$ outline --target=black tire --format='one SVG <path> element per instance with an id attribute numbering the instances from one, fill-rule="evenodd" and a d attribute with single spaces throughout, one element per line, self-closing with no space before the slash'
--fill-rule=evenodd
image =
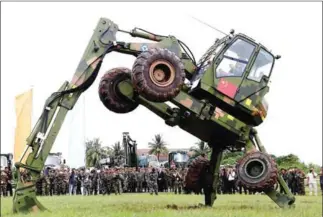
<path id="1" fill-rule="evenodd" d="M 117 86 L 120 82 L 129 79 L 130 81 L 131 77 L 131 70 L 127 68 L 119 67 L 118 68 L 114 68 L 108 71 L 103 75 L 99 84 L 99 91 L 98 89 L 100 99 L 101 101 L 107 109 L 113 112 L 122 114 L 130 112 L 134 110 L 138 107 L 139 104 L 134 102 L 130 100 L 126 97 L 121 94 L 118 89 Z"/>
<path id="2" fill-rule="evenodd" d="M 207 184 L 206 177 L 206 173 L 210 165 L 210 161 L 205 158 L 199 157 L 192 161 L 185 177 L 185 186 L 184 186 L 188 191 L 192 191 L 195 193 L 199 193 Z"/>
<path id="3" fill-rule="evenodd" d="M 185 76 L 184 65 L 176 54 L 172 52 L 167 49 L 157 48 L 153 48 L 145 52 L 142 52 L 137 58 L 133 65 L 132 78 L 133 85 L 137 92 L 145 98 L 150 101 L 157 102 L 163 102 L 168 101 L 177 96 L 180 91 L 185 80 Z"/>
<path id="4" fill-rule="evenodd" d="M 277 182 L 278 176 L 278 170 L 277 165 L 274 160 L 270 155 L 257 151 L 251 152 L 247 154 L 241 159 L 238 162 L 236 170 L 238 178 L 242 185 L 246 187 L 247 189 L 260 192 L 265 191 L 268 189 L 273 189 Z M 261 169 L 262 167 L 261 173 L 257 174 L 259 172 L 255 171 L 254 176 L 252 176 L 252 172 L 250 172 L 252 168 L 257 170 L 257 167 Z"/>

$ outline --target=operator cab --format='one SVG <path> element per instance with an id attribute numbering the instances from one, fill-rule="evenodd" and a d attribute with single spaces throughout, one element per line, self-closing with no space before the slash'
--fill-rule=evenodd
<path id="1" fill-rule="evenodd" d="M 219 108 L 244 122 L 249 125 L 256 126 L 262 123 L 266 115 L 268 107 L 264 97 L 269 90 L 268 84 L 274 64 L 275 58 L 264 46 L 250 38 L 242 34 L 229 35 L 221 39 L 217 39 L 214 44 L 202 57 L 198 64 L 198 69 L 190 82 L 192 83 L 191 94 L 198 99 L 206 99 Z"/>

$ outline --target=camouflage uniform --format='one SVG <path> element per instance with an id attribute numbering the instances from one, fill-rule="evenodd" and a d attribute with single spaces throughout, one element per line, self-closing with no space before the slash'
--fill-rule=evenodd
<path id="1" fill-rule="evenodd" d="M 122 186 L 121 181 L 123 178 L 121 174 L 120 175 L 119 171 L 115 171 L 113 174 L 113 179 L 112 177 L 113 188 L 116 195 L 119 194 L 123 193 L 122 192 Z"/>
<path id="2" fill-rule="evenodd" d="M 90 176 L 89 174 L 85 174 L 84 177 L 83 193 L 83 195 L 90 195 L 91 193 L 91 181 Z"/>
<path id="3" fill-rule="evenodd" d="M 42 185 L 43 175 L 44 177 L 43 172 L 41 172 L 40 176 L 36 181 L 35 183 L 36 193 L 37 196 L 42 195 Z"/>
<path id="4" fill-rule="evenodd" d="M 149 187 L 149 191 L 151 195 L 154 193 L 157 195 L 158 195 L 158 183 L 157 185 L 158 178 L 158 174 L 155 170 L 154 167 L 151 172 L 149 174 L 149 183 L 148 181 L 149 185 L 148 183 Z"/>
<path id="5" fill-rule="evenodd" d="M 138 192 L 142 193 L 143 191 L 144 174 L 142 171 L 138 171 L 136 174 L 137 186 L 137 192 Z"/>
<path id="6" fill-rule="evenodd" d="M 54 184 L 55 178 L 55 170 L 51 169 L 50 171 L 49 169 L 48 181 L 49 179 L 49 194 L 51 197 L 54 193 L 54 186 L 55 182 Z"/>
<path id="7" fill-rule="evenodd" d="M 105 178 L 106 182 L 105 184 L 106 192 L 109 196 L 110 195 L 112 191 L 113 176 L 111 172 L 112 171 L 108 171 L 106 174 Z"/>
<path id="8" fill-rule="evenodd" d="M 182 191 L 182 181 L 183 183 L 182 177 L 180 173 L 176 171 L 176 173 L 174 175 L 174 190 L 175 194 L 179 193 L 180 195 Z"/>
<path id="9" fill-rule="evenodd" d="M 98 185 L 98 175 L 96 170 L 94 170 L 93 172 L 92 170 L 91 182 L 92 186 L 91 184 L 91 194 L 97 195 Z"/>
<path id="10" fill-rule="evenodd" d="M 47 196 L 49 193 L 49 184 L 50 186 L 49 176 L 45 174 L 44 175 L 42 181 L 42 194 L 43 196 Z"/>
<path id="11" fill-rule="evenodd" d="M 143 182 L 144 186 L 144 191 L 147 192 L 149 191 L 149 172 L 146 170 L 144 173 L 144 184 Z"/>
<path id="12" fill-rule="evenodd" d="M 0 195 L 7 196 L 7 190 L 8 176 L 6 172 L 5 171 L 1 171 L 1 178 L 0 191 Z"/>

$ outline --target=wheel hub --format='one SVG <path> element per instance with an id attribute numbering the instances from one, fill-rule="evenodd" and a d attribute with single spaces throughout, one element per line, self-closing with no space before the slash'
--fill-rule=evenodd
<path id="1" fill-rule="evenodd" d="M 265 166 L 264 162 L 261 161 L 257 159 L 253 159 L 246 164 L 245 169 L 245 173 L 249 178 L 256 179 L 260 177 L 264 174 L 265 170 Z"/>
<path id="2" fill-rule="evenodd" d="M 154 84 L 160 87 L 165 87 L 171 84 L 175 79 L 175 69 L 168 61 L 162 60 L 158 60 L 154 62 L 153 62 L 151 66 L 150 65 L 149 74 L 150 78 Z"/>

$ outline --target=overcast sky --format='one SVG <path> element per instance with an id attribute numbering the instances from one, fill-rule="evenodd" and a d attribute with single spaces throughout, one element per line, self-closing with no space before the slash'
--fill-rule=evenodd
<path id="1" fill-rule="evenodd" d="M 50 94 L 58 89 L 63 82 L 71 79 L 100 17 L 106 17 L 118 24 L 121 29 L 130 30 L 136 26 L 161 35 L 174 35 L 188 45 L 198 60 L 215 39 L 223 35 L 192 19 L 190 14 L 226 32 L 233 28 L 252 37 L 272 50 L 274 54 L 278 54 L 283 57 L 277 61 L 271 78 L 270 91 L 267 97 L 269 104 L 269 111 L 267 119 L 258 129 L 262 142 L 270 153 L 277 155 L 293 153 L 298 155 L 303 161 L 321 164 L 322 160 L 322 12 L 321 3 L 228 3 L 53 3 L 3 3 L 1 14 L 1 152 L 13 152 L 15 121 L 15 110 L 14 97 L 34 85 L 33 124 L 38 119 L 45 101 Z M 115 53 L 107 55 L 101 68 L 99 76 L 95 82 L 78 102 L 76 108 L 70 112 L 51 151 L 61 151 L 72 165 L 78 165 L 82 157 L 82 142 L 84 138 L 100 137 L 104 145 L 111 145 L 122 138 L 122 132 L 130 132 L 131 137 L 138 141 L 139 148 L 145 148 L 155 134 L 161 133 L 171 148 L 188 148 L 196 142 L 196 138 L 176 127 L 174 128 L 165 125 L 163 120 L 141 106 L 131 113 L 123 115 L 118 115 L 107 110 L 100 101 L 97 93 L 99 78 L 109 69 L 120 66 L 131 67 L 135 59 L 131 56 Z M 117 35 L 119 41 L 141 41 L 121 33 Z"/>

